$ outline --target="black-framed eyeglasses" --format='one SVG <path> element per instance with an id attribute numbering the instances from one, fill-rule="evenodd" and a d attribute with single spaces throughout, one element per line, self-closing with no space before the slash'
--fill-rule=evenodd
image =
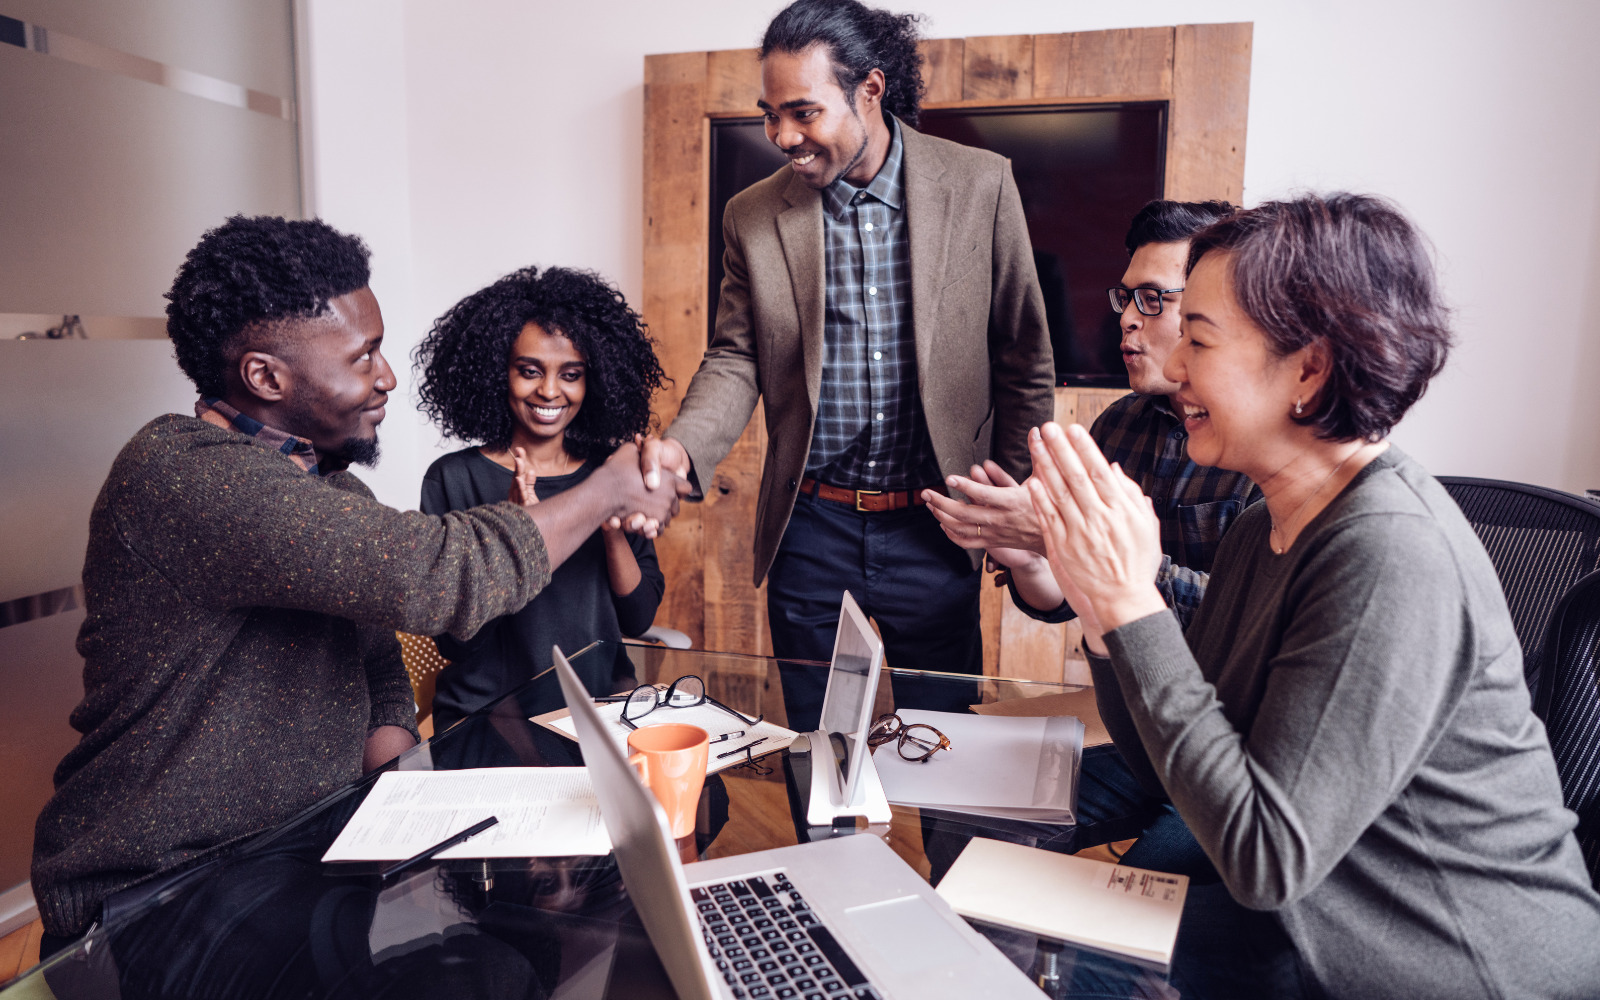
<path id="1" fill-rule="evenodd" d="M 1134 303 L 1138 312 L 1143 315 L 1152 317 L 1161 315 L 1164 307 L 1164 294 L 1181 293 L 1185 288 L 1160 289 L 1141 287 L 1132 290 L 1120 286 L 1106 289 L 1113 311 L 1117 314 L 1122 314 L 1131 299 Z"/>
<path id="2" fill-rule="evenodd" d="M 925 762 L 940 750 L 950 749 L 952 745 L 949 739 L 935 727 L 921 723 L 906 725 L 897 714 L 888 714 L 878 718 L 869 730 L 867 743 L 874 748 L 896 740 L 898 753 L 903 759 L 914 762 Z"/>
<path id="3" fill-rule="evenodd" d="M 761 722 L 764 716 L 751 718 L 707 695 L 703 679 L 697 675 L 690 674 L 679 677 L 664 689 L 650 684 L 640 685 L 626 695 L 618 695 L 599 698 L 600 702 L 624 702 L 620 720 L 630 729 L 638 729 L 637 721 L 660 707 L 687 708 L 709 703 L 752 726 Z"/>

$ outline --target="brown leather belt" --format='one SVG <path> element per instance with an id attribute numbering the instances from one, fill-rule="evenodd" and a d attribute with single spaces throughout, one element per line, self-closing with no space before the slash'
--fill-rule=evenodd
<path id="1" fill-rule="evenodd" d="M 905 509 L 909 507 L 923 505 L 927 502 L 921 497 L 921 490 L 883 491 L 855 490 L 832 486 L 806 477 L 800 484 L 800 491 L 822 499 L 852 506 L 855 510 L 867 512 L 883 512 Z"/>

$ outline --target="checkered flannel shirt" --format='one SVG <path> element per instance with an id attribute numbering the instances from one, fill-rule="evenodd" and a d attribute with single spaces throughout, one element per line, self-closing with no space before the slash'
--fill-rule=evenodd
<path id="1" fill-rule="evenodd" d="M 886 162 L 868 186 L 857 188 L 841 178 L 822 191 L 826 273 L 822 370 L 818 409 L 805 475 L 832 485 L 855 489 L 898 490 L 938 484 L 940 475 L 920 403 L 911 312 L 911 266 L 906 220 L 900 123 L 891 118 L 892 139 Z"/>
<path id="2" fill-rule="evenodd" d="M 311 441 L 268 426 L 242 413 L 217 397 L 201 397 L 195 404 L 196 417 L 216 426 L 237 431 L 267 444 L 286 455 L 308 474 L 314 476 L 319 474 L 319 458 Z"/>
<path id="3" fill-rule="evenodd" d="M 1241 473 L 1196 465 L 1186 453 L 1187 434 L 1167 397 L 1131 394 L 1112 403 L 1093 424 L 1090 433 L 1109 462 L 1118 463 L 1152 500 L 1160 523 L 1163 556 L 1157 586 L 1185 629 L 1201 602 L 1221 537 L 1240 512 L 1262 495 L 1254 483 Z M 1066 604 L 1051 612 L 1040 612 L 1017 600 L 1017 606 L 1034 617 L 1052 621 L 1068 620 L 1076 615 Z"/>

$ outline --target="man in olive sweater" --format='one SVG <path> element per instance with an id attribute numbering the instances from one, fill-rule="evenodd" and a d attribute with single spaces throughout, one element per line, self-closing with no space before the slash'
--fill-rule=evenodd
<path id="1" fill-rule="evenodd" d="M 394 631 L 470 636 L 488 620 L 519 610 L 547 584 L 551 572 L 609 517 L 644 527 L 669 521 L 684 483 L 647 490 L 630 444 L 580 486 L 532 507 L 506 502 L 436 517 L 384 507 L 345 467 L 377 458 L 376 428 L 396 379 L 381 353 L 382 319 L 369 285 L 365 244 L 316 221 L 236 217 L 204 236 L 181 267 L 169 297 L 168 326 L 180 365 L 201 391 L 195 417 L 167 415 L 147 423 L 121 451 L 92 510 L 84 577 L 88 615 L 79 636 L 86 694 L 70 721 L 84 736 L 55 771 L 56 792 L 37 821 L 31 880 L 50 945 L 82 932 L 97 918 L 107 897 L 281 821 L 415 744 L 414 705 Z"/>

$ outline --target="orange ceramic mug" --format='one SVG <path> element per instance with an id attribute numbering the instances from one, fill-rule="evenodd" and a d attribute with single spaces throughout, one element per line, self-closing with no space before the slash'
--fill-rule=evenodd
<path id="1" fill-rule="evenodd" d="M 628 763 L 639 771 L 641 779 L 665 809 L 675 839 L 685 837 L 694 831 L 699 799 L 707 772 L 709 737 L 705 730 L 696 726 L 678 723 L 664 723 L 641 728 L 630 733 L 627 740 L 631 753 Z"/>

